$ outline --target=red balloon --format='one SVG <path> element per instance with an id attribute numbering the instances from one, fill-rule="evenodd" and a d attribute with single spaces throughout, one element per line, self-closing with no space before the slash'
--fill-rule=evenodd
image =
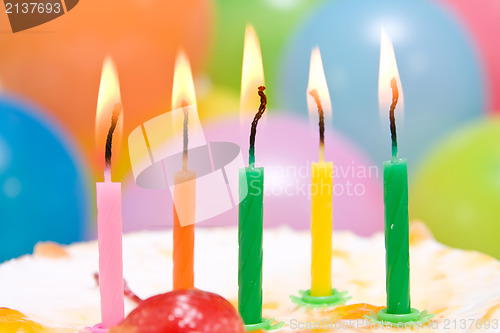
<path id="1" fill-rule="evenodd" d="M 168 293 L 154 296 L 140 303 L 138 307 L 130 313 L 124 321 L 117 327 L 111 329 L 109 333 L 118 332 L 151 333 L 181 333 L 185 332 L 200 333 L 242 333 L 246 332 L 241 318 L 233 306 L 224 298 L 216 294 L 195 289 L 173 291 Z"/>
<path id="2" fill-rule="evenodd" d="M 471 36 L 479 51 L 487 81 L 488 110 L 500 113 L 500 44 L 497 37 L 500 36 L 500 1 L 496 0 L 484 0 L 480 1 L 462 0 L 437 0 L 444 3 L 460 19 L 470 32 Z"/>
<path id="3" fill-rule="evenodd" d="M 95 149 L 94 144 L 95 119 L 100 76 L 104 58 L 108 53 L 115 63 L 119 76 L 124 114 L 124 127 L 121 163 L 129 169 L 126 138 L 131 130 L 147 120 L 169 110 L 175 57 L 179 48 L 183 47 L 190 58 L 195 73 L 204 59 L 209 40 L 213 9 L 210 1 L 200 0 L 166 1 L 162 0 L 85 0 L 78 3 L 71 11 L 47 23 L 19 33 L 0 33 L 0 85 L 6 90 L 15 92 L 31 99 L 53 114 L 76 138 L 92 162 Z M 11 31 L 7 15 L 0 15 L 0 31 Z"/>

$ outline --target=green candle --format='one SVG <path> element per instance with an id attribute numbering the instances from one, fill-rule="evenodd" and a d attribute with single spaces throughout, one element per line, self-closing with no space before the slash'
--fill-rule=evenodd
<path id="1" fill-rule="evenodd" d="M 238 310 L 243 319 L 245 325 L 253 325 L 262 323 L 262 266 L 263 252 L 262 248 L 263 236 L 263 200 L 264 168 L 255 168 L 255 139 L 258 121 L 262 116 L 265 111 L 267 103 L 267 98 L 264 93 L 265 87 L 261 85 L 258 89 L 258 93 L 261 99 L 259 110 L 255 116 L 251 126 L 249 156 L 249 167 L 240 169 L 239 178 L 239 194 L 240 198 L 239 211 L 239 242 L 238 297 Z"/>
<path id="2" fill-rule="evenodd" d="M 390 110 L 390 124 L 392 144 L 392 160 L 383 163 L 384 173 L 384 193 L 385 217 L 386 273 L 387 313 L 392 314 L 407 314 L 411 312 L 410 300 L 409 277 L 410 272 L 409 267 L 409 226 L 408 203 L 408 189 L 407 160 L 398 158 L 396 127 L 394 113 L 399 96 L 396 79 L 392 77 L 391 84 L 393 92 L 393 98 Z"/>
<path id="3" fill-rule="evenodd" d="M 408 190 L 407 161 L 404 159 L 398 159 L 384 162 L 384 192 L 385 214 L 385 235 L 386 257 L 386 280 L 387 302 L 387 313 L 394 314 L 406 314 L 411 312 L 410 301 L 409 276 L 410 272 L 409 267 L 409 227 L 408 204 Z"/>
<path id="4" fill-rule="evenodd" d="M 372 322 L 382 324 L 390 323 L 396 327 L 420 327 L 415 325 L 422 325 L 429 321 L 434 315 L 425 311 L 421 312 L 411 307 L 410 294 L 409 233 L 408 198 L 408 183 L 407 160 L 398 158 L 398 147 L 395 116 L 395 111 L 399 98 L 404 105 L 402 94 L 400 99 L 401 83 L 399 77 L 393 45 L 385 32 L 382 28 L 381 35 L 381 43 L 379 77 L 379 102 L 380 110 L 384 112 L 389 107 L 389 115 L 392 146 L 392 160 L 383 163 L 384 177 L 385 234 L 386 260 L 386 285 L 387 307 L 377 312 L 364 316 Z"/>
<path id="5" fill-rule="evenodd" d="M 240 169 L 239 179 L 240 183 L 239 228 L 239 265 L 238 284 L 239 288 L 238 297 L 238 308 L 243 320 L 246 325 L 262 323 L 262 268 L 263 252 L 262 248 L 263 234 L 263 193 L 264 169 L 252 167 Z M 245 189 L 248 189 L 247 194 Z"/>

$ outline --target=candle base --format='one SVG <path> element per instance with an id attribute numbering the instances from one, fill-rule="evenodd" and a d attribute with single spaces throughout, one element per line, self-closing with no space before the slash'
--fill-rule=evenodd
<path id="1" fill-rule="evenodd" d="M 310 290 L 305 291 L 301 290 L 299 292 L 300 296 L 291 295 L 290 297 L 293 302 L 301 306 L 312 308 L 320 308 L 331 307 L 344 304 L 353 297 L 347 296 L 348 292 L 344 291 L 340 292 L 335 289 L 332 289 L 332 294 L 328 296 L 318 296 L 320 297 L 310 295 Z"/>
<path id="2" fill-rule="evenodd" d="M 373 323 L 373 324 L 382 325 L 386 327 L 409 328 L 417 328 L 430 321 L 434 314 L 429 313 L 425 310 L 420 312 L 416 309 L 412 308 L 410 313 L 406 314 L 387 314 L 387 308 L 385 308 L 376 313 L 372 311 L 370 314 L 365 316 L 365 318 Z"/>
<path id="3" fill-rule="evenodd" d="M 246 331 L 251 332 L 249 331 L 263 330 L 267 330 L 265 331 L 278 329 L 284 326 L 284 322 L 275 322 L 274 318 L 263 318 L 261 323 L 245 325 L 245 327 Z"/>
<path id="4" fill-rule="evenodd" d="M 85 326 L 84 331 L 80 331 L 80 333 L 107 333 L 109 329 L 103 328 L 101 323 L 100 323 L 98 324 L 97 324 L 92 327 L 86 327 Z"/>

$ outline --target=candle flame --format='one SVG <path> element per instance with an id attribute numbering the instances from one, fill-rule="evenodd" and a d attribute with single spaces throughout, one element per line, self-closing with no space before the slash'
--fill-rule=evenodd
<path id="1" fill-rule="evenodd" d="M 118 76 L 115 66 L 110 56 L 104 60 L 101 77 L 98 96 L 95 129 L 96 151 L 99 163 L 104 167 L 105 161 L 105 149 L 107 136 L 112 123 L 112 118 L 114 110 L 120 110 L 116 127 L 113 136 L 113 151 L 112 160 L 116 160 L 117 155 L 120 150 L 122 130 L 123 130 L 123 113 Z"/>
<path id="2" fill-rule="evenodd" d="M 309 77 L 308 85 L 306 93 L 311 129 L 312 127 L 317 134 L 319 128 L 319 160 L 324 161 L 324 140 L 325 124 L 328 124 L 331 120 L 331 115 L 332 111 L 331 100 L 325 75 L 319 48 L 316 47 L 312 50 L 311 55 Z"/>
<path id="3" fill-rule="evenodd" d="M 309 118 L 315 125 L 315 130 L 317 130 L 318 118 L 318 105 L 315 99 L 311 94 L 311 91 L 316 90 L 317 94 L 319 97 L 325 116 L 325 122 L 327 123 L 331 120 L 332 110 L 331 100 L 325 75 L 321 56 L 319 48 L 315 47 L 311 53 L 309 77 L 308 85 L 306 94 L 307 96 L 307 102 L 309 114 Z"/>
<path id="4" fill-rule="evenodd" d="M 181 49 L 177 55 L 174 73 L 172 97 L 172 109 L 175 110 L 183 107 L 183 113 L 173 112 L 172 116 L 174 120 L 174 124 L 182 124 L 183 148 L 183 153 L 182 164 L 183 170 L 187 170 L 189 143 L 189 111 L 187 106 L 193 106 L 196 113 L 196 98 L 193 77 L 190 64 L 187 56 Z M 176 132 L 181 129 L 176 128 Z"/>
<path id="5" fill-rule="evenodd" d="M 175 66 L 173 83 L 172 98 L 172 108 L 173 110 L 190 105 L 194 105 L 196 108 L 196 98 L 193 77 L 189 60 L 187 56 L 184 51 L 180 50 L 177 55 Z"/>
<path id="6" fill-rule="evenodd" d="M 245 34 L 242 73 L 240 103 L 240 112 L 242 124 L 245 128 L 250 126 L 250 123 L 257 111 L 260 104 L 260 98 L 258 94 L 258 87 L 265 85 L 261 51 L 259 41 L 254 29 L 251 25 L 247 25 Z"/>
<path id="7" fill-rule="evenodd" d="M 403 92 L 395 55 L 393 46 L 390 39 L 382 27 L 381 34 L 380 63 L 379 70 L 378 95 L 379 101 L 379 107 L 380 115 L 384 120 L 389 118 L 389 110 L 391 106 L 393 97 L 393 91 L 391 85 L 391 80 L 395 77 L 399 93 L 399 98 L 396 110 L 398 114 L 396 118 L 400 121 L 402 120 L 404 113 L 404 103 Z"/>

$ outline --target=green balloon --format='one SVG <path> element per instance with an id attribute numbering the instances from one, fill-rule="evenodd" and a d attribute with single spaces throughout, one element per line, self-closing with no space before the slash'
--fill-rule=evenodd
<path id="1" fill-rule="evenodd" d="M 266 86 L 274 86 L 283 48 L 297 25 L 298 25 L 320 4 L 329 0 L 254 0 L 250 1 L 236 0 L 215 0 L 216 16 L 214 43 L 208 66 L 208 73 L 214 84 L 239 92 L 241 81 L 241 73 L 245 27 L 248 23 L 253 25 L 259 38 L 263 58 Z M 268 97 L 273 95 L 273 91 L 266 91 Z"/>
<path id="2" fill-rule="evenodd" d="M 431 153 L 413 182 L 410 199 L 410 214 L 413 219 L 419 219 L 428 225 L 437 240 L 450 246 L 481 251 L 500 259 L 500 119 L 490 120 L 472 124 L 456 132 L 449 137 Z"/>

